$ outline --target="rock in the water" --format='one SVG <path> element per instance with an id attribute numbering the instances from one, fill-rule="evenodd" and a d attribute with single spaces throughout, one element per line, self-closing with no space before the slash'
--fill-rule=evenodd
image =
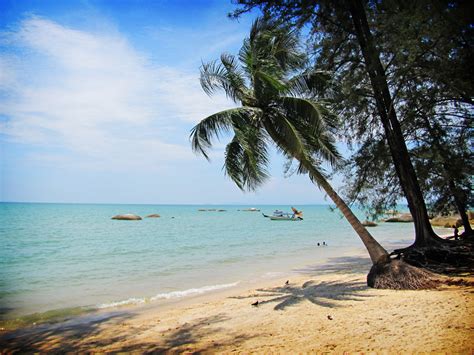
<path id="1" fill-rule="evenodd" d="M 377 222 L 376 224 L 375 222 L 366 220 L 367 221 L 362 222 L 362 225 L 368 227 L 373 227 L 377 226 Z"/>
<path id="2" fill-rule="evenodd" d="M 462 226 L 462 221 L 459 217 L 459 216 L 454 215 L 456 216 L 439 216 L 434 218 L 430 220 L 431 225 L 449 228 L 458 227 Z"/>
<path id="3" fill-rule="evenodd" d="M 158 214 L 151 214 L 146 216 L 148 218 L 158 218 L 162 217 Z"/>
<path id="4" fill-rule="evenodd" d="M 413 219 L 410 213 L 404 213 L 387 219 L 386 218 L 385 222 L 405 222 L 403 223 L 409 222 L 413 222 Z"/>
<path id="5" fill-rule="evenodd" d="M 119 220 L 142 220 L 142 218 L 140 216 L 132 214 L 120 214 L 122 215 L 117 215 L 112 217 L 112 219 Z"/>

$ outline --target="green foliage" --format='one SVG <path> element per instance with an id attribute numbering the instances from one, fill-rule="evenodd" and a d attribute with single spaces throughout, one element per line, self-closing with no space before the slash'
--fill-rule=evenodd
<path id="1" fill-rule="evenodd" d="M 268 179 L 268 146 L 273 143 L 280 152 L 290 159 L 296 159 L 299 165 L 298 173 L 308 173 L 304 165 L 310 164 L 316 169 L 322 159 L 336 167 L 340 157 L 335 145 L 334 135 L 337 124 L 337 118 L 329 109 L 326 102 L 320 102 L 315 99 L 317 95 L 327 84 L 328 74 L 304 69 L 306 59 L 300 48 L 298 33 L 288 27 L 267 19 L 257 19 L 252 26 L 249 37 L 245 39 L 237 58 L 229 54 L 223 54 L 219 60 L 201 66 L 201 85 L 208 96 L 220 90 L 242 107 L 216 113 L 204 119 L 191 130 L 191 141 L 193 150 L 208 158 L 208 150 L 212 145 L 212 141 L 227 132 L 233 133 L 233 139 L 226 145 L 224 168 L 225 172 L 241 190 L 254 190 Z"/>
<path id="2" fill-rule="evenodd" d="M 467 208 L 473 204 L 472 187 L 473 164 L 472 155 L 472 129 L 474 86 L 473 16 L 474 3 L 467 1 L 440 1 L 424 0 L 408 1 L 382 0 L 365 2 L 365 10 L 371 31 L 384 71 L 392 100 L 391 110 L 395 110 L 425 199 L 433 213 L 446 213 Z M 353 148 L 353 156 L 343 168 L 346 176 L 346 194 L 351 201 L 360 203 L 375 215 L 393 207 L 403 196 L 380 122 L 374 92 L 361 51 L 359 40 L 354 31 L 350 12 L 346 2 L 337 3 L 325 0 L 238 0 L 239 7 L 232 16 L 238 16 L 256 7 L 260 8 L 268 17 L 282 20 L 298 27 L 308 24 L 313 28 L 308 41 L 313 43 L 317 68 L 333 75 L 332 86 L 323 88 L 332 100 L 334 109 L 342 119 L 343 127 L 339 135 Z"/>

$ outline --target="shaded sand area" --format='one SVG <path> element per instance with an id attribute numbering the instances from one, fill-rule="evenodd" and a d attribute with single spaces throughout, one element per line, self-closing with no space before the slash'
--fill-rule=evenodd
<path id="1" fill-rule="evenodd" d="M 165 306 L 150 305 L 117 309 L 112 312 L 100 312 L 79 317 L 58 323 L 37 325 L 13 331 L 3 331 L 0 337 L 0 348 L 7 352 L 18 349 L 26 351 L 149 351 L 221 353 L 297 353 L 318 351 L 351 352 L 438 352 L 471 354 L 474 350 L 474 286 L 444 286 L 438 290 L 420 291 L 398 291 L 369 289 L 364 280 L 370 263 L 364 256 L 331 258 L 327 264 L 295 270 L 289 277 L 289 284 L 285 285 L 286 279 L 272 280 L 246 289 L 238 288 L 179 301 Z M 250 305 L 258 300 L 258 306 Z"/>

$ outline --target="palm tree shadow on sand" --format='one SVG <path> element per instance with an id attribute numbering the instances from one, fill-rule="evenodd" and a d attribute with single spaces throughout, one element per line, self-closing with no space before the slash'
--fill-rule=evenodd
<path id="1" fill-rule="evenodd" d="M 299 286 L 290 284 L 279 287 L 256 289 L 257 293 L 243 297 L 232 297 L 239 299 L 245 298 L 258 299 L 258 305 L 275 304 L 274 310 L 283 310 L 288 307 L 296 305 L 302 302 L 307 301 L 319 306 L 331 308 L 342 307 L 341 301 L 362 301 L 366 298 L 373 296 L 363 292 L 369 289 L 366 283 L 358 280 L 338 281 L 323 281 L 317 282 L 310 280 Z M 329 259 L 326 264 L 308 266 L 304 268 L 293 270 L 298 274 L 302 274 L 312 276 L 319 276 L 327 274 L 356 274 L 365 273 L 370 269 L 371 263 L 370 259 L 366 257 L 335 257 Z"/>
<path id="2" fill-rule="evenodd" d="M 258 289 L 256 294 L 247 297 L 250 298 L 266 298 L 265 300 L 259 301 L 258 305 L 275 304 L 274 310 L 284 310 L 289 307 L 308 301 L 319 306 L 331 308 L 342 307 L 341 301 L 353 300 L 360 301 L 372 295 L 362 294 L 362 292 L 368 289 L 365 283 L 358 281 L 334 282 L 321 281 L 317 283 L 312 280 L 306 282 L 301 286 L 286 285 L 281 287 Z"/>

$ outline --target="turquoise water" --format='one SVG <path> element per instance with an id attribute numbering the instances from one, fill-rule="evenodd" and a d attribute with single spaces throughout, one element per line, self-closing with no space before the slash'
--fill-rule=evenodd
<path id="1" fill-rule="evenodd" d="M 289 212 L 291 206 L 221 206 L 45 204 L 0 203 L 0 306 L 1 318 L 9 318 L 32 313 L 78 306 L 107 307 L 125 303 L 139 303 L 146 300 L 158 302 L 163 299 L 204 292 L 220 288 L 230 287 L 244 281 L 259 278 L 272 273 L 286 271 L 294 267 L 336 255 L 346 248 L 362 247 L 361 242 L 346 221 L 336 212 L 331 212 L 328 206 L 296 206 L 304 211 L 304 220 L 299 222 L 271 221 L 257 212 L 238 211 L 248 207 L 255 207 L 267 214 L 278 208 Z M 411 243 L 412 223 L 406 224 L 382 224 L 370 231 L 387 248 Z M 114 214 L 133 213 L 143 216 L 154 213 L 160 214 L 162 218 L 145 218 L 140 221 L 120 221 L 110 219 Z M 226 209 L 225 212 L 198 212 L 202 208 Z M 325 241 L 329 247 L 317 247 L 315 243 Z"/>

